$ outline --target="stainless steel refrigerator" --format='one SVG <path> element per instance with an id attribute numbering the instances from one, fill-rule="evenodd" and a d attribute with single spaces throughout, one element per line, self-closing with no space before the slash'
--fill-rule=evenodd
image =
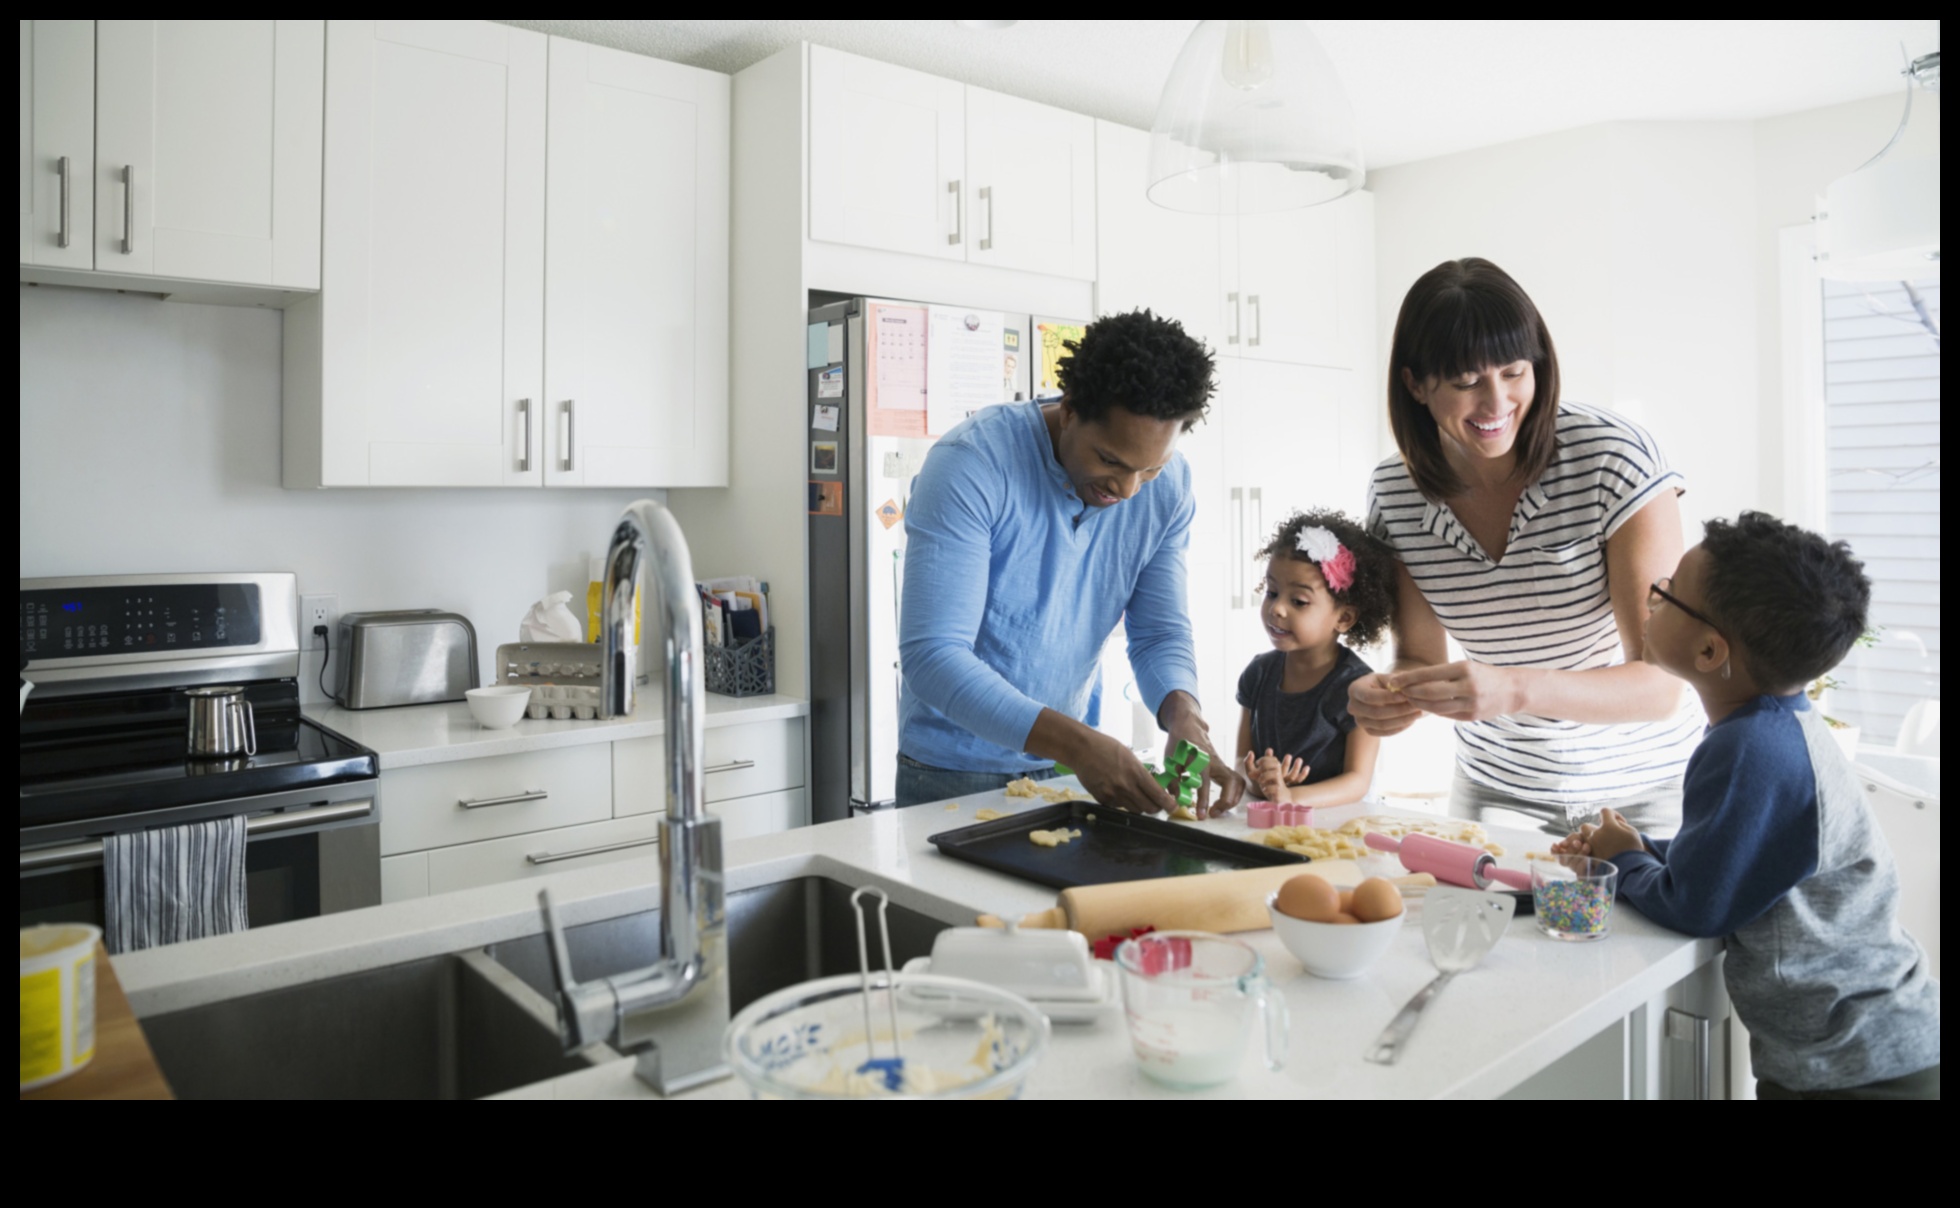
<path id="1" fill-rule="evenodd" d="M 905 515 L 913 483 L 934 441 L 980 406 L 1058 395 L 1053 368 L 1086 322 L 885 299 L 850 298 L 812 308 L 806 337 L 809 498 L 807 516 L 810 621 L 811 769 L 814 822 L 890 805 L 894 795 L 901 676 L 898 645 L 906 539 Z"/>

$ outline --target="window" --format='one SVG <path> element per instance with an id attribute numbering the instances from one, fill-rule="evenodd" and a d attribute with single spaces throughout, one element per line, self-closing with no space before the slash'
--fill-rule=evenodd
<path id="1" fill-rule="evenodd" d="M 1826 714 L 1862 728 L 1864 741 L 1889 744 L 1897 737 L 1905 713 L 1917 700 L 1940 698 L 1940 284 L 1930 282 L 1820 282 L 1821 324 L 1825 528 L 1830 536 L 1846 540 L 1864 561 L 1874 585 L 1871 624 L 1879 631 L 1876 643 L 1855 649 L 1834 673 Z"/>

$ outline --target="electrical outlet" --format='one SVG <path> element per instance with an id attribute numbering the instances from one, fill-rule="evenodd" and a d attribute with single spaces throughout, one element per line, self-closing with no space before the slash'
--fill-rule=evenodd
<path id="1" fill-rule="evenodd" d="M 300 599 L 300 647 L 302 651 L 312 651 L 320 648 L 321 640 L 313 631 L 316 626 L 325 625 L 331 634 L 338 621 L 337 595 L 329 594 L 302 595 Z"/>

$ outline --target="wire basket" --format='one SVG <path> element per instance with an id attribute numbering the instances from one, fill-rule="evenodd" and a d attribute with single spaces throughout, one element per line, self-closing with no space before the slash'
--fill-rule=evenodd
<path id="1" fill-rule="evenodd" d="M 704 646 L 706 666 L 705 687 L 710 692 L 735 697 L 747 697 L 770 694 L 775 691 L 774 664 L 774 631 L 772 626 L 761 635 L 738 646 Z"/>

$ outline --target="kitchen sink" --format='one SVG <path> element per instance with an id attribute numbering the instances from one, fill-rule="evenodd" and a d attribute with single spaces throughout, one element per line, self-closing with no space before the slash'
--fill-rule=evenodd
<path id="1" fill-rule="evenodd" d="M 567 1056 L 560 1040 L 548 951 L 542 933 L 472 951 L 440 956 L 147 1017 L 143 1029 L 172 1088 L 180 1098 L 306 1098 L 447 1099 L 484 1097 L 623 1057 L 607 1045 L 593 1045 Z M 826 877 L 812 876 L 756 886 L 727 896 L 731 1011 L 799 981 L 858 970 L 856 916 L 848 900 L 855 887 Z M 568 928 L 566 937 L 573 974 L 586 981 L 643 968 L 658 956 L 660 911 L 654 910 Z M 929 954 L 936 935 L 951 924 L 893 904 L 887 910 L 894 962 Z M 874 907 L 867 914 L 874 962 L 880 961 Z"/>
<path id="2" fill-rule="evenodd" d="M 386 967 L 143 1018 L 143 1030 L 167 1079 L 179 1098 L 316 1098 L 457 1099 L 485 1096 L 620 1058 L 613 1050 L 597 1044 L 568 1057 L 559 1039 L 553 1005 L 480 952 L 466 952 Z"/>
<path id="3" fill-rule="evenodd" d="M 859 970 L 856 915 L 848 899 L 856 887 L 827 877 L 811 876 L 762 885 L 728 894 L 726 905 L 731 1013 L 770 993 L 806 980 Z M 660 912 L 655 910 L 568 928 L 566 938 L 572 974 L 577 980 L 591 980 L 647 967 L 658 957 Z M 491 946 L 486 952 L 537 993 L 556 1001 L 545 937 L 541 934 Z M 893 903 L 887 910 L 894 964 L 930 954 L 935 937 L 952 925 Z M 867 935 L 874 965 L 882 965 L 874 902 L 867 902 Z"/>

